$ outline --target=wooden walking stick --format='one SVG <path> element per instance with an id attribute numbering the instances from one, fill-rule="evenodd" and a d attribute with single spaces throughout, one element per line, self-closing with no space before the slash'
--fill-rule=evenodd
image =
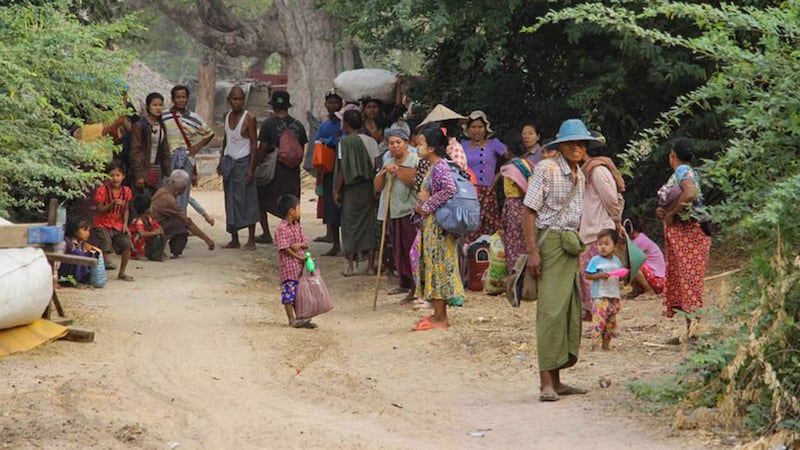
<path id="1" fill-rule="evenodd" d="M 376 285 L 373 303 L 373 311 L 375 311 L 377 307 L 377 300 L 379 291 L 382 272 L 382 261 L 385 241 L 387 224 L 389 217 L 390 202 L 393 177 L 387 176 L 386 197 L 386 201 L 384 206 L 384 210 L 380 244 L 378 261 Z"/>

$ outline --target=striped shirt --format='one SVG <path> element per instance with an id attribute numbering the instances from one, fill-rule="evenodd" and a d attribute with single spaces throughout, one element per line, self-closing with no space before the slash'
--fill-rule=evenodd
<path id="1" fill-rule="evenodd" d="M 536 225 L 538 229 L 569 230 L 577 231 L 579 227 L 582 213 L 585 178 L 581 170 L 577 169 L 577 191 L 569 205 L 565 207 L 563 206 L 569 198 L 574 185 L 572 172 L 565 158 L 560 153 L 556 158 L 543 160 L 534 167 L 523 204 L 535 211 L 537 215 Z"/>
<path id="2" fill-rule="evenodd" d="M 176 111 L 175 114 L 181 122 L 184 131 L 191 145 L 193 145 L 205 138 L 214 136 L 214 133 L 202 118 L 197 113 L 187 110 L 187 114 L 182 114 Z M 162 113 L 161 118 L 165 128 L 169 144 L 170 154 L 179 148 L 186 148 L 186 144 L 182 134 L 174 119 L 172 109 Z"/>

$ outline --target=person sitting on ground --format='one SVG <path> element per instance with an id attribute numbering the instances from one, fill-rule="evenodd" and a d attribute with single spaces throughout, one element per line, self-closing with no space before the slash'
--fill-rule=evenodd
<path id="1" fill-rule="evenodd" d="M 277 206 L 283 218 L 275 231 L 274 239 L 279 255 L 279 277 L 281 284 L 281 302 L 284 306 L 289 326 L 296 328 L 316 328 L 315 324 L 311 323 L 310 319 L 296 319 L 295 314 L 295 302 L 297 294 L 298 282 L 303 269 L 303 263 L 307 260 L 306 251 L 309 247 L 308 240 L 303 233 L 300 222 L 301 212 L 299 199 L 291 194 L 284 194 L 277 200 Z"/>
<path id="2" fill-rule="evenodd" d="M 623 267 L 622 263 L 614 253 L 620 240 L 615 229 L 601 229 L 597 234 L 597 244 L 598 254 L 591 258 L 585 270 L 585 278 L 591 281 L 592 317 L 591 347 L 593 351 L 597 350 L 600 341 L 604 351 L 610 350 L 610 340 L 616 334 L 617 326 L 617 313 L 621 310 L 619 282 L 619 277 L 610 274 Z"/>
<path id="3" fill-rule="evenodd" d="M 209 250 L 214 250 L 215 242 L 190 219 L 179 205 L 177 199 L 188 187 L 190 182 L 190 175 L 182 169 L 175 169 L 171 174 L 164 186 L 154 194 L 151 204 L 151 215 L 161 226 L 164 231 L 164 238 L 169 244 L 171 254 L 173 258 L 180 257 L 188 241 L 188 232 L 191 231 L 193 235 L 198 237 L 206 243 Z"/>
<path id="4" fill-rule="evenodd" d="M 94 197 L 96 212 L 93 222 L 92 238 L 95 245 L 103 250 L 105 266 L 106 270 L 113 270 L 117 267 L 110 261 L 109 255 L 112 251 L 122 255 L 118 275 L 118 279 L 126 281 L 133 281 L 133 277 L 129 276 L 125 272 L 131 253 L 132 247 L 129 232 L 126 226 L 129 220 L 129 203 L 132 199 L 132 192 L 129 187 L 122 185 L 125 177 L 121 161 L 113 160 L 107 166 L 109 182 L 96 190 Z"/>
<path id="5" fill-rule="evenodd" d="M 64 227 L 65 231 L 65 240 L 57 247 L 57 252 L 77 256 L 90 257 L 102 253 L 102 250 L 88 243 L 91 231 L 91 222 L 86 218 L 78 217 L 67 222 Z M 76 264 L 64 263 L 58 263 L 56 269 L 58 276 L 58 283 L 62 286 L 68 286 L 82 288 L 90 286 L 90 275 L 91 271 L 90 267 Z"/>
<path id="6" fill-rule="evenodd" d="M 632 282 L 634 291 L 629 295 L 629 298 L 634 298 L 641 294 L 650 296 L 663 293 L 666 280 L 666 264 L 663 252 L 658 245 L 647 236 L 642 230 L 641 220 L 636 216 L 632 216 L 624 221 L 626 231 L 630 235 L 632 242 L 644 252 L 646 256 L 646 260 Z"/>
<path id="7" fill-rule="evenodd" d="M 151 203 L 151 198 L 147 193 L 143 193 L 136 196 L 133 201 L 133 205 L 137 216 L 131 223 L 128 228 L 130 233 L 133 245 L 133 249 L 131 254 L 134 259 L 146 258 L 155 261 L 163 261 L 163 255 L 164 243 L 163 236 L 164 232 L 156 220 L 152 218 L 150 209 Z"/>
<path id="8" fill-rule="evenodd" d="M 375 215 L 373 208 L 373 171 L 374 161 L 370 147 L 378 148 L 373 139 L 358 132 L 362 126 L 362 116 L 357 110 L 348 110 L 343 115 L 343 130 L 346 135 L 341 138 L 335 168 L 334 200 L 342 209 L 342 248 L 349 263 L 343 276 L 355 276 L 354 263 L 361 253 L 367 253 L 368 267 L 362 274 L 371 274 L 374 270 L 374 257 L 375 237 L 374 233 Z"/>

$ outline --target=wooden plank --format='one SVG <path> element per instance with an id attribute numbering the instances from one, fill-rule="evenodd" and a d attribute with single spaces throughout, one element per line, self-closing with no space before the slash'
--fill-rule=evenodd
<path id="1" fill-rule="evenodd" d="M 72 325 L 74 319 L 65 317 L 60 317 L 62 318 L 50 319 L 52 320 L 50 321 L 63 326 L 67 326 Z"/>
<path id="2" fill-rule="evenodd" d="M 69 341 L 76 342 L 81 342 L 85 343 L 94 341 L 94 331 L 85 329 L 72 327 L 67 327 L 67 333 L 62 339 Z"/>
<path id="3" fill-rule="evenodd" d="M 0 248 L 21 248 L 28 247 L 28 224 L 22 224 L 20 225 L 16 225 L 0 226 Z"/>
<path id="4" fill-rule="evenodd" d="M 63 263 L 74 264 L 84 266 L 89 266 L 94 267 L 98 264 L 97 258 L 80 256 L 67 254 L 53 253 L 45 253 L 45 254 L 49 261 L 58 261 Z"/>

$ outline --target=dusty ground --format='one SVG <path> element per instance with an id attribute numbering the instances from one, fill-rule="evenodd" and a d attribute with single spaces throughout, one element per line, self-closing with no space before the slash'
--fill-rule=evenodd
<path id="1" fill-rule="evenodd" d="M 563 448 L 574 446 L 604 449 L 633 448 L 639 449 L 708 448 L 716 444 L 710 437 L 671 430 L 672 417 L 654 416 L 637 407 L 624 385 L 632 379 L 652 379 L 669 371 L 687 353 L 643 344 L 664 342 L 681 324 L 663 318 L 657 301 L 625 301 L 621 336 L 610 353 L 591 353 L 585 339 L 579 364 L 563 373 L 566 381 L 591 389 L 587 396 L 564 398 L 555 404 L 538 403 L 534 328 L 535 304 L 512 310 L 503 298 L 469 293 L 463 308 L 451 308 L 452 328 L 412 334 L 411 325 L 424 314 L 399 307 L 396 298 L 384 294 L 393 284 L 384 280 L 376 312 L 371 311 L 375 278 L 341 278 L 342 258 L 316 257 L 336 303 L 335 310 L 317 319 L 318 330 L 288 329 L 278 296 L 275 246 L 261 246 L 254 252 L 218 249 L 211 253 L 194 238 L 183 258 L 165 262 L 133 262 L 129 273 L 136 277 L 134 284 L 111 280 L 105 289 L 92 291 L 61 290 L 62 301 L 76 325 L 97 331 L 94 344 L 56 342 L 0 360 L 0 446 L 7 448 L 178 448 L 195 449 L 328 448 Z M 218 220 L 211 232 L 218 244 L 226 243 L 221 191 L 203 191 L 195 194 Z M 304 200 L 305 230 L 310 237 L 322 234 L 312 203 Z M 720 290 L 718 280 L 707 284 L 711 303 Z M 601 376 L 613 381 L 607 390 L 598 386 Z M 312 253 L 321 254 L 328 245 L 313 244 Z"/>

